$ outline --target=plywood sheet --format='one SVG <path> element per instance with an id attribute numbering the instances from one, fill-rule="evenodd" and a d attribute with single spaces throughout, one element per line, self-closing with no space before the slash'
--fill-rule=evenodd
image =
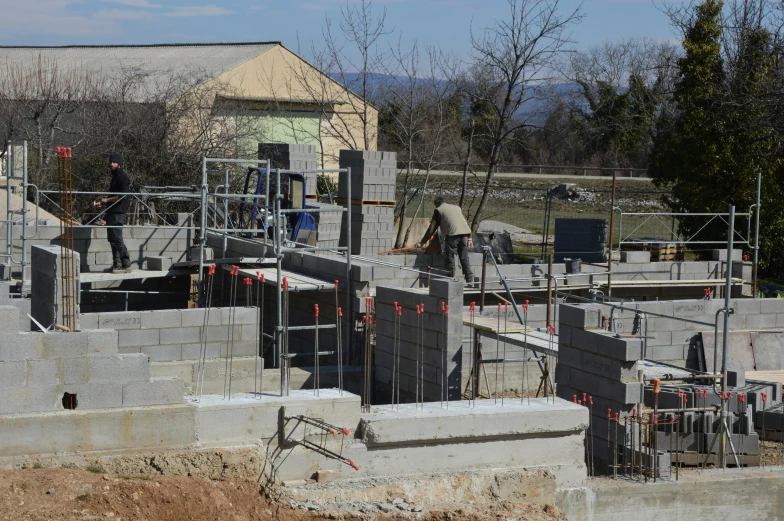
<path id="1" fill-rule="evenodd" d="M 784 332 L 776 331 L 778 332 L 754 332 L 750 333 L 750 337 L 754 355 L 756 371 L 779 371 L 784 370 Z"/>
<path id="2" fill-rule="evenodd" d="M 734 371 L 751 371 L 756 370 L 754 354 L 752 347 L 750 332 L 746 331 L 730 331 L 729 335 L 727 369 Z M 715 335 L 713 330 L 701 332 L 705 366 L 706 371 L 712 372 L 714 365 L 714 355 Z M 721 368 L 722 360 L 722 340 L 723 334 L 720 330 L 718 339 L 719 345 L 717 356 L 717 368 Z"/>

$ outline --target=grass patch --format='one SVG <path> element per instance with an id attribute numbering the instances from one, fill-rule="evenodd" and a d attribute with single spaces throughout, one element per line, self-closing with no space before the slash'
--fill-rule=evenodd
<path id="1" fill-rule="evenodd" d="M 124 475 L 122 475 L 118 478 L 125 480 L 136 480 L 147 481 L 151 480 L 151 478 L 147 476 L 142 475 L 138 476 Z"/>
<path id="2" fill-rule="evenodd" d="M 39 462 L 35 462 L 33 465 L 34 470 L 35 469 L 39 469 L 44 468 L 43 464 Z"/>
<path id="3" fill-rule="evenodd" d="M 75 465 L 72 463 L 62 463 L 60 466 L 61 468 L 66 469 L 71 469 L 75 468 Z"/>
<path id="4" fill-rule="evenodd" d="M 98 464 L 90 464 L 84 469 L 89 472 L 98 474 L 102 474 L 106 472 L 104 468 L 100 465 Z"/>

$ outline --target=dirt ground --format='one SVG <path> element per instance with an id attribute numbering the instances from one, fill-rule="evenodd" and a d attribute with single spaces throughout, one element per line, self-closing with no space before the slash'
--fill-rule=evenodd
<path id="1" fill-rule="evenodd" d="M 379 520 L 408 518 L 426 521 L 474 521 L 496 519 L 530 521 L 554 521 L 563 517 L 558 509 L 550 505 L 526 505 L 499 503 L 489 508 L 476 508 L 469 505 L 444 511 L 433 510 L 416 512 L 357 513 L 314 511 L 316 507 L 273 500 L 270 493 L 253 480 L 238 478 L 216 480 L 196 477 L 105 474 L 101 468 L 87 467 L 91 470 L 71 468 L 32 468 L 0 471 L 0 520 L 122 520 L 177 521 L 181 520 L 242 521 L 260 520 L 301 521 L 314 519 Z"/>

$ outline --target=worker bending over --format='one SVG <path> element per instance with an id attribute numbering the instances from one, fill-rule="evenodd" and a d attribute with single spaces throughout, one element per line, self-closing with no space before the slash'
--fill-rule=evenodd
<path id="1" fill-rule="evenodd" d="M 417 249 L 429 241 L 439 227 L 445 243 L 444 253 L 445 257 L 445 268 L 451 277 L 455 277 L 455 253 L 458 254 L 465 279 L 468 284 L 473 284 L 474 278 L 470 265 L 468 252 L 473 246 L 471 230 L 459 206 L 445 203 L 443 197 L 439 196 L 434 201 L 435 209 L 428 229 L 420 242 L 416 244 Z"/>

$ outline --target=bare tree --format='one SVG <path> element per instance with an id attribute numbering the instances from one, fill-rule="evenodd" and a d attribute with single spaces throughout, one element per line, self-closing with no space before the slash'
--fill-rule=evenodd
<path id="1" fill-rule="evenodd" d="M 399 152 L 398 160 L 405 162 L 406 166 L 401 173 L 404 195 L 397 207 L 398 227 L 396 241 L 396 248 L 404 246 L 408 241 L 413 222 L 406 223 L 409 203 L 414 199 L 408 195 L 416 181 L 424 177 L 418 195 L 418 201 L 414 216 L 420 211 L 423 205 L 431 171 L 442 161 L 449 127 L 453 125 L 455 120 L 449 105 L 452 86 L 438 75 L 439 65 L 444 58 L 439 51 L 431 48 L 426 50 L 428 58 L 422 59 L 416 40 L 410 49 L 404 51 L 401 44 L 390 51 L 391 65 L 386 71 L 389 82 L 384 88 L 380 124 L 383 128 L 383 145 Z"/>
<path id="2" fill-rule="evenodd" d="M 467 70 L 455 71 L 453 77 L 472 105 L 481 109 L 483 117 L 476 120 L 487 136 L 488 165 L 482 194 L 471 224 L 475 230 L 481 221 L 489 193 L 493 189 L 495 172 L 502 150 L 509 139 L 520 129 L 528 124 L 526 118 L 521 112 L 527 102 L 538 96 L 536 86 L 547 81 L 552 67 L 559 55 L 566 51 L 571 41 L 568 29 L 581 20 L 580 8 L 561 14 L 560 0 L 508 0 L 509 16 L 496 22 L 494 26 L 482 30 L 479 34 L 471 33 L 472 57 Z"/>

